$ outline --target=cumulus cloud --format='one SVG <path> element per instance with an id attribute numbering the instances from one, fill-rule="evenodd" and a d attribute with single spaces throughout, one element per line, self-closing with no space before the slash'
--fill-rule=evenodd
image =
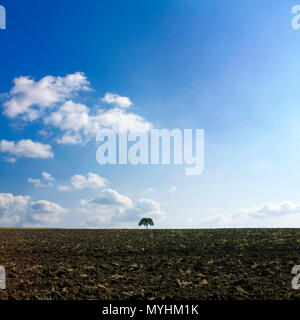
<path id="1" fill-rule="evenodd" d="M 104 97 L 103 99 L 102 97 L 102 101 L 106 102 L 106 103 L 115 105 L 122 108 L 129 108 L 132 104 L 130 98 L 111 93 L 106 93 Z"/>
<path id="2" fill-rule="evenodd" d="M 218 227 L 222 228 L 227 227 L 231 228 L 236 227 L 284 227 L 282 226 L 291 227 L 300 226 L 300 204 L 289 201 L 283 201 L 285 202 L 273 203 L 267 203 L 257 206 L 246 208 L 241 208 L 230 214 L 219 214 L 211 216 L 201 220 L 190 218 L 185 219 L 187 223 L 194 226 L 212 228 Z"/>
<path id="3" fill-rule="evenodd" d="M 107 188 L 109 189 L 102 190 L 97 198 L 94 199 L 89 202 L 91 204 L 115 206 L 126 207 L 130 207 L 132 206 L 132 202 L 130 198 L 117 192 L 117 191 Z"/>
<path id="4" fill-rule="evenodd" d="M 25 208 L 30 198 L 31 197 L 25 196 L 15 196 L 9 193 L 0 193 L 0 211 L 2 215 L 5 214 L 11 214 L 24 211 Z"/>
<path id="5" fill-rule="evenodd" d="M 49 75 L 37 81 L 29 77 L 19 77 L 14 80 L 14 85 L 8 94 L 3 95 L 8 97 L 4 103 L 4 107 L 3 114 L 12 119 L 19 118 L 24 121 L 33 121 L 41 118 L 46 127 L 39 131 L 45 138 L 53 134 L 50 130 L 55 128 L 60 130 L 56 139 L 57 143 L 64 144 L 83 144 L 87 142 L 97 134 L 102 128 L 110 128 L 116 131 L 127 129 L 130 131 L 147 131 L 152 128 L 152 124 L 139 115 L 126 111 L 132 104 L 131 100 L 127 97 L 121 96 L 115 93 L 107 93 L 101 100 L 113 106 L 111 109 L 100 109 L 98 106 L 92 109 L 82 103 L 74 102 L 75 93 L 90 90 L 90 85 L 84 73 L 79 72 L 63 77 L 56 77 Z"/>
<path id="6" fill-rule="evenodd" d="M 54 181 L 55 180 L 52 176 L 52 175 L 46 172 L 42 172 L 42 176 L 44 180 L 50 181 Z"/>
<path id="7" fill-rule="evenodd" d="M 108 182 L 108 180 L 94 173 L 89 172 L 86 176 L 82 175 L 74 175 L 70 180 L 70 184 L 66 185 L 59 185 L 57 189 L 59 190 L 57 191 L 66 191 L 79 190 L 88 188 L 93 189 L 100 189 L 106 186 Z"/>
<path id="8" fill-rule="evenodd" d="M 300 213 L 300 205 L 292 202 L 290 201 L 287 201 L 279 203 L 272 204 L 274 203 L 266 203 L 262 205 L 249 208 L 244 208 L 239 210 L 236 216 L 247 215 L 254 218 L 260 218 L 275 217 L 282 216 L 294 213 Z"/>
<path id="9" fill-rule="evenodd" d="M 44 200 L 39 200 L 41 201 L 31 202 L 29 205 L 29 209 L 27 213 L 26 220 L 27 225 L 28 223 L 32 223 L 40 225 L 53 225 L 58 223 L 60 219 L 60 216 L 69 212 L 69 210 L 64 208 L 61 206 L 55 203 Z"/>
<path id="10" fill-rule="evenodd" d="M 46 187 L 50 185 L 46 185 L 42 183 L 40 179 L 36 179 L 30 178 L 26 181 L 29 183 L 33 184 L 37 187 Z"/>
<path id="11" fill-rule="evenodd" d="M 154 201 L 151 199 L 143 199 L 145 198 L 138 200 L 134 208 L 128 210 L 123 212 L 122 220 L 127 221 L 135 221 L 135 222 L 139 219 L 145 217 L 156 219 L 160 219 L 165 217 L 166 213 L 162 210 L 160 205 L 158 202 Z M 119 218 L 121 217 L 116 217 Z"/>
<path id="12" fill-rule="evenodd" d="M 49 117 L 46 118 L 45 121 L 46 124 L 50 124 L 56 127 L 58 127 L 62 130 L 67 130 L 78 131 L 88 125 L 89 121 L 89 108 L 83 104 L 75 103 L 72 101 L 66 101 L 56 112 L 52 112 Z"/>
<path id="13" fill-rule="evenodd" d="M 106 185 L 107 181 L 105 178 L 103 178 L 96 174 L 92 173 L 88 173 L 87 176 L 87 177 L 80 175 L 76 175 L 71 178 L 71 185 L 76 189 L 92 188 L 97 189 L 104 187 Z"/>
<path id="14" fill-rule="evenodd" d="M 166 191 L 168 192 L 176 192 L 177 191 L 177 187 L 175 186 L 173 186 Z"/>
<path id="15" fill-rule="evenodd" d="M 41 179 L 36 179 L 30 178 L 26 181 L 29 181 L 27 182 L 33 184 L 37 187 L 45 188 L 46 187 L 52 187 L 53 185 L 53 183 L 51 183 L 55 180 L 50 174 L 46 172 L 42 172 L 42 178 L 43 182 L 42 183 Z"/>
<path id="16" fill-rule="evenodd" d="M 34 202 L 30 202 L 30 197 L 26 196 L 15 196 L 9 193 L 0 193 L 0 222 L 1 226 L 8 227 L 15 227 L 38 226 L 47 226 L 55 224 L 59 222 L 61 215 L 65 214 L 69 212 L 68 210 L 55 203 L 43 200 L 38 201 Z"/>
<path id="17" fill-rule="evenodd" d="M 100 227 L 104 224 L 108 224 L 118 226 L 126 224 L 126 226 L 135 226 L 139 219 L 143 217 L 148 217 L 159 220 L 165 217 L 166 213 L 161 208 L 160 204 L 150 199 L 140 199 L 135 203 L 128 197 L 117 192 L 117 191 L 110 189 L 106 189 L 101 191 L 98 197 L 88 201 L 84 200 L 81 201 L 85 214 L 89 214 L 90 216 L 85 225 L 86 227 L 93 228 Z"/>
<path id="18" fill-rule="evenodd" d="M 1 226 L 5 227 L 9 227 L 18 225 L 21 219 L 21 216 L 25 214 L 28 203 L 30 198 L 26 196 L 15 196 L 11 194 L 7 193 L 0 193 L 0 222 Z"/>
<path id="19" fill-rule="evenodd" d="M 83 72 L 76 72 L 78 73 L 68 75 L 64 77 L 47 76 L 38 81 L 36 81 L 30 77 L 26 77 L 22 76 L 14 79 L 14 85 L 9 94 L 9 99 L 4 104 L 4 109 L 3 114 L 10 118 L 15 118 L 21 115 L 26 120 L 32 121 L 40 117 L 45 109 L 53 107 L 56 104 L 64 101 L 70 97 L 74 93 L 80 91 L 85 91 L 89 90 L 89 83 Z"/>
<path id="20" fill-rule="evenodd" d="M 81 214 L 84 220 L 84 226 L 90 228 L 100 228 L 110 226 L 136 226 L 139 219 L 143 217 L 148 217 L 153 218 L 155 223 L 166 216 L 165 212 L 161 208 L 160 204 L 150 199 L 140 199 L 135 203 L 128 197 L 112 189 L 106 189 L 101 191 L 97 197 L 91 200 L 81 202 L 81 207 L 75 210 L 75 214 Z M 0 225 L 4 227 L 47 227 L 56 226 L 66 214 L 70 212 L 69 210 L 56 203 L 45 200 L 32 201 L 29 196 L 18 196 L 8 193 L 0 193 Z"/>
<path id="21" fill-rule="evenodd" d="M 15 157 L 36 158 L 43 158 L 41 159 L 49 158 L 53 158 L 54 154 L 53 154 L 51 146 L 47 144 L 43 144 L 41 143 L 35 142 L 29 139 L 25 140 L 22 140 L 18 142 L 3 140 L 0 141 L 0 152 L 7 153 L 14 155 Z"/>
<path id="22" fill-rule="evenodd" d="M 81 144 L 87 142 L 91 137 L 95 137 L 100 130 L 106 128 L 112 129 L 116 132 L 126 130 L 136 132 L 141 132 L 148 131 L 152 128 L 152 124 L 148 122 L 142 117 L 133 113 L 126 112 L 125 110 L 119 108 L 115 108 L 108 110 L 99 110 L 96 115 L 91 115 L 89 108 L 81 104 L 77 104 L 71 101 L 67 101 L 62 107 L 45 119 L 45 123 L 58 128 L 63 132 L 63 135 L 57 139 L 57 142 L 61 144 Z"/>
<path id="23" fill-rule="evenodd" d="M 121 130 L 127 129 L 128 131 L 137 132 L 149 131 L 152 127 L 152 124 L 148 122 L 142 117 L 133 113 L 129 113 L 119 108 L 114 108 L 107 111 L 99 113 L 99 115 L 92 120 L 96 123 L 101 127 L 106 128 L 112 128 L 117 132 Z"/>
<path id="24" fill-rule="evenodd" d="M 56 139 L 56 142 L 60 144 L 65 144 L 74 145 L 81 144 L 83 143 L 83 139 L 79 134 L 75 133 L 67 133 L 65 134 L 59 138 Z"/>

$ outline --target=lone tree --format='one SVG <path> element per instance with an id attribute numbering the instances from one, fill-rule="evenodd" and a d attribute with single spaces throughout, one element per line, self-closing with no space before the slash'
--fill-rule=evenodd
<path id="1" fill-rule="evenodd" d="M 138 225 L 140 226 L 144 225 L 148 230 L 148 225 L 153 226 L 154 224 L 152 219 L 150 218 L 142 218 L 139 223 Z"/>

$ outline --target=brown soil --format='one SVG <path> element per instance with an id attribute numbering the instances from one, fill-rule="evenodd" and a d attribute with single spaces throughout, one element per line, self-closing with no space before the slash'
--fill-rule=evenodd
<path id="1" fill-rule="evenodd" d="M 291 272 L 293 266 L 300 263 L 300 229 L 249 229 L 205 230 L 28 230 L 0 229 L 0 264 L 6 268 L 7 278 L 7 290 L 0 290 L 0 300 L 7 299 L 138 299 L 148 300 L 161 299 L 300 299 L 300 290 L 292 290 L 291 283 L 293 276 Z"/>

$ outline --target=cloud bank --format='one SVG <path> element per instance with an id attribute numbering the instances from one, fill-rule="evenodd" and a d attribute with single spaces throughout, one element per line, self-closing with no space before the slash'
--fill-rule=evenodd
<path id="1" fill-rule="evenodd" d="M 103 128 L 111 128 L 118 131 L 121 124 L 121 130 L 125 125 L 128 130 L 135 131 L 147 131 L 152 128 L 152 124 L 140 116 L 131 112 L 127 111 L 133 104 L 129 97 L 121 96 L 115 93 L 106 93 L 104 97 L 99 100 L 113 107 L 110 109 L 104 109 L 98 106 L 91 108 L 84 104 L 73 101 L 80 98 L 79 94 L 91 90 L 89 81 L 83 72 L 77 72 L 63 77 L 49 75 L 37 81 L 30 77 L 19 77 L 14 79 L 12 89 L 7 93 L 3 95 L 6 99 L 3 106 L 3 115 L 12 120 L 20 120 L 26 123 L 30 123 L 38 120 L 46 127 L 39 131 L 51 136 L 53 131 L 58 130 L 59 133 L 56 138 L 56 142 L 60 144 L 85 144 Z"/>
<path id="2" fill-rule="evenodd" d="M 88 81 L 83 72 L 79 72 L 67 75 L 64 77 L 47 76 L 36 82 L 33 78 L 27 76 L 27 77 L 22 76 L 14 79 L 12 88 L 7 95 L 8 99 L 4 104 L 3 114 L 9 118 L 13 119 L 19 116 L 22 116 L 24 120 L 32 121 L 42 116 L 43 112 L 48 108 L 53 108 L 57 103 L 62 102 L 71 97 L 72 94 L 76 92 L 90 90 Z"/>
<path id="3" fill-rule="evenodd" d="M 58 204 L 44 200 L 36 201 L 30 201 L 30 196 L 15 196 L 9 193 L 0 193 L 0 222 L 1 226 L 6 227 L 39 227 L 52 226 L 58 223 L 62 215 L 66 214 L 70 211 L 64 208 Z"/>
<path id="4" fill-rule="evenodd" d="M 274 203 L 269 202 L 261 205 L 247 208 L 241 208 L 237 210 L 232 214 L 216 214 L 205 219 L 198 219 L 187 218 L 186 221 L 190 226 L 209 228 L 231 228 L 242 227 L 240 228 L 249 227 L 288 227 L 299 226 L 300 218 L 300 204 L 290 201 L 282 201 L 284 202 Z"/>
<path id="5" fill-rule="evenodd" d="M 9 154 L 19 158 L 23 157 L 26 158 L 42 158 L 40 159 L 53 158 L 54 154 L 50 145 L 41 143 L 35 142 L 29 139 L 25 140 L 23 140 L 16 142 L 12 141 L 2 140 L 0 142 L 0 152 Z"/>

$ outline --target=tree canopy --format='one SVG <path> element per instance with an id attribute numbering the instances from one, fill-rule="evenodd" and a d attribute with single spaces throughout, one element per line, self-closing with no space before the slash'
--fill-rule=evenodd
<path id="1" fill-rule="evenodd" d="M 152 226 L 154 225 L 153 220 L 150 218 L 142 218 L 139 223 L 138 225 L 140 226 L 144 225 L 142 226 L 145 226 L 147 229 L 149 225 Z"/>

